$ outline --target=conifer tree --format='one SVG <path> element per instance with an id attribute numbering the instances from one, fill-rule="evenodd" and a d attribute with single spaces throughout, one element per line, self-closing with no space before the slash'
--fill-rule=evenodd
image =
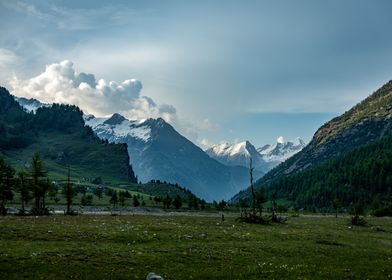
<path id="1" fill-rule="evenodd" d="M 17 187 L 20 194 L 21 206 L 21 211 L 20 209 L 21 214 L 25 214 L 25 205 L 27 204 L 31 197 L 30 190 L 30 186 L 28 181 L 28 177 L 29 175 L 26 171 L 22 170 L 17 173 Z"/>
<path id="2" fill-rule="evenodd" d="M 13 199 L 13 194 L 12 190 L 14 186 L 14 173 L 15 173 L 14 169 L 10 166 L 6 164 L 2 158 L 0 158 L 0 214 L 3 215 L 7 215 L 6 202 Z"/>
<path id="3" fill-rule="evenodd" d="M 173 203 L 174 207 L 177 209 L 181 208 L 182 204 L 182 200 L 180 196 L 178 195 L 174 198 Z"/>
<path id="4" fill-rule="evenodd" d="M 137 196 L 135 194 L 133 197 L 133 206 L 136 207 L 140 206 L 140 203 Z"/>
<path id="5" fill-rule="evenodd" d="M 35 202 L 33 212 L 38 215 L 46 214 L 49 212 L 45 208 L 45 196 L 47 191 L 49 187 L 46 180 L 47 178 L 47 173 L 43 167 L 43 163 L 38 153 L 35 153 L 32 158 L 31 167 L 31 173 L 33 193 Z"/>
<path id="6" fill-rule="evenodd" d="M 112 202 L 113 206 L 114 207 L 115 207 L 118 201 L 118 196 L 116 191 L 113 191 L 110 201 L 111 204 Z"/>

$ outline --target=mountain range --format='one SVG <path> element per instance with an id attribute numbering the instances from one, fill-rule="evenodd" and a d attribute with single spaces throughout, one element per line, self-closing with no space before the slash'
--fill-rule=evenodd
<path id="1" fill-rule="evenodd" d="M 228 199 L 237 192 L 247 186 L 249 177 L 247 168 L 239 166 L 226 166 L 211 158 L 201 149 L 179 133 L 169 124 L 161 118 L 155 119 L 149 119 L 141 121 L 131 121 L 118 114 L 114 114 L 109 118 L 96 118 L 90 114 L 84 117 L 86 125 L 90 126 L 99 137 L 110 142 L 127 144 L 131 163 L 138 177 L 138 181 L 147 182 L 151 180 L 158 180 L 178 184 L 189 189 L 197 195 L 208 200 Z"/>
<path id="2" fill-rule="evenodd" d="M 277 138 L 276 144 L 270 145 L 268 144 L 264 146 L 257 149 L 258 153 L 262 155 L 262 157 L 268 164 L 270 169 L 274 168 L 274 167 L 283 162 L 297 153 L 303 149 L 306 145 L 302 139 L 298 137 L 291 141 L 286 142 L 282 136 Z"/>
<path id="3" fill-rule="evenodd" d="M 388 144 L 392 135 L 392 80 L 354 107 L 323 125 L 317 130 L 309 144 L 305 146 L 301 139 L 285 142 L 280 136 L 274 145 L 267 145 L 257 149 L 249 141 L 233 144 L 223 144 L 212 147 L 205 152 L 181 135 L 169 124 L 162 119 L 150 119 L 139 121 L 130 121 L 117 113 L 105 119 L 84 114 L 83 119 L 87 126 L 90 126 L 97 136 L 108 143 L 127 143 L 129 158 L 141 181 L 158 180 L 179 184 L 191 190 L 198 195 L 208 200 L 224 198 L 238 192 L 230 201 L 250 200 L 250 189 L 240 190 L 247 186 L 249 177 L 248 162 L 251 157 L 259 175 L 268 172 L 254 183 L 257 190 L 265 190 L 270 200 L 281 199 L 294 202 L 299 207 L 329 207 L 333 196 L 340 196 L 344 203 L 351 204 L 358 200 L 364 200 L 368 203 L 374 197 L 388 197 L 388 192 L 392 193 L 389 161 L 387 156 L 392 148 Z M 34 100 L 21 99 L 27 111 L 40 104 Z M 12 146 L 25 145 L 26 137 L 20 137 L 13 141 L 5 143 Z M 6 127 L 6 132 L 12 134 L 12 129 Z M 41 119 L 44 124 L 46 119 Z"/>
<path id="4" fill-rule="evenodd" d="M 130 120 L 116 113 L 109 117 L 101 118 L 90 115 L 83 115 L 84 123 L 90 127 L 100 139 L 113 143 L 126 143 L 131 164 L 137 176 L 137 180 L 144 183 L 154 180 L 158 180 L 180 185 L 189 189 L 197 195 L 209 200 L 227 199 L 248 186 L 249 182 L 249 158 L 252 158 L 255 169 L 253 178 L 259 178 L 269 170 L 289 156 L 303 148 L 303 141 L 299 139 L 295 142 L 288 142 L 280 141 L 273 145 L 266 145 L 260 152 L 248 141 L 230 145 L 226 144 L 218 145 L 204 151 L 176 131 L 172 126 L 162 119 Z M 28 112 L 36 112 L 38 108 L 50 106 L 49 104 L 43 104 L 34 99 L 15 98 Z"/>
<path id="5" fill-rule="evenodd" d="M 231 166 L 243 166 L 249 168 L 250 160 L 252 158 L 252 164 L 255 169 L 256 174 L 256 178 L 260 177 L 274 167 L 301 150 L 306 146 L 302 139 L 297 138 L 293 141 L 284 141 L 283 137 L 279 137 L 276 143 L 271 145 L 269 144 L 257 149 L 248 141 L 245 141 L 233 144 L 225 143 L 215 145 L 205 151 L 209 156 L 226 165 Z"/>

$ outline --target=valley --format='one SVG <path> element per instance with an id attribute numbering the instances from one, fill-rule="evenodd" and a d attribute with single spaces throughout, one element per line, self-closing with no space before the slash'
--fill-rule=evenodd
<path id="1" fill-rule="evenodd" d="M 135 279 L 144 280 L 227 279 L 231 280 L 268 279 L 392 279 L 392 36 L 392 1 L 333 0 L 329 1 L 177 1 L 128 1 L 0 0 L 0 227 L 0 280 L 39 279 Z"/>

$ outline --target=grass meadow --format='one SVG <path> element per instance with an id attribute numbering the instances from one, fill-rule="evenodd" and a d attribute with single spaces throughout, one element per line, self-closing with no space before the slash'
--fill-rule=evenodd
<path id="1" fill-rule="evenodd" d="M 154 272 L 166 279 L 374 279 L 392 279 L 392 218 L 367 218 L 369 225 L 365 227 L 355 227 L 348 225 L 349 217 L 328 217 L 308 216 L 290 217 L 285 224 L 258 225 L 242 224 L 230 215 L 222 222 L 220 216 L 205 216 L 186 213 L 182 216 L 124 215 L 119 216 L 99 215 L 28 217 L 9 216 L 0 218 L 0 279 L 145 279 L 148 272 Z"/>

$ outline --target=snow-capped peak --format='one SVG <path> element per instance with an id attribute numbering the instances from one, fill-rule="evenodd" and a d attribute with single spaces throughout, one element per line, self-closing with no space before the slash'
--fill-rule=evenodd
<path id="1" fill-rule="evenodd" d="M 306 145 L 302 139 L 298 137 L 293 140 L 294 141 L 289 141 L 285 142 L 283 137 L 279 136 L 276 143 L 272 145 L 266 145 L 256 150 L 262 155 L 264 160 L 274 165 L 276 165 L 284 161 L 298 152 L 303 149 Z"/>
<path id="2" fill-rule="evenodd" d="M 250 152 L 248 149 L 251 144 L 247 141 L 242 141 L 244 142 L 234 143 L 236 144 L 223 143 L 213 146 L 209 149 L 208 150 L 218 156 L 228 156 L 243 155 L 247 157 L 250 157 Z"/>
<path id="3" fill-rule="evenodd" d="M 139 140 L 146 142 L 150 139 L 151 135 L 151 130 L 149 126 L 144 124 L 145 120 L 137 121 L 132 121 L 127 119 L 123 116 L 117 113 L 116 113 L 109 117 L 98 118 L 91 114 L 87 115 L 82 115 L 86 125 L 91 127 L 94 131 L 100 138 L 107 139 L 111 142 L 119 142 L 120 138 L 132 137 Z M 52 104 L 45 104 L 35 99 L 28 99 L 21 97 L 15 97 L 15 99 L 27 112 L 31 112 L 35 113 L 38 108 L 43 107 L 48 107 Z"/>
<path id="4" fill-rule="evenodd" d="M 209 156 L 226 165 L 233 166 L 240 166 L 249 167 L 249 159 L 252 158 L 253 165 L 260 174 L 265 172 L 268 168 L 267 163 L 263 160 L 261 155 L 257 151 L 255 147 L 248 141 L 244 141 L 232 144 L 228 143 L 224 143 L 213 146 L 205 151 Z"/>
<path id="5" fill-rule="evenodd" d="M 120 139 L 128 137 L 132 137 L 146 142 L 150 139 L 151 135 L 151 128 L 138 121 L 132 121 L 127 119 L 120 114 L 115 113 L 111 117 L 107 118 L 96 118 L 91 115 L 84 115 L 85 124 L 91 127 L 100 138 L 107 139 L 111 142 L 115 142 L 118 143 Z"/>

